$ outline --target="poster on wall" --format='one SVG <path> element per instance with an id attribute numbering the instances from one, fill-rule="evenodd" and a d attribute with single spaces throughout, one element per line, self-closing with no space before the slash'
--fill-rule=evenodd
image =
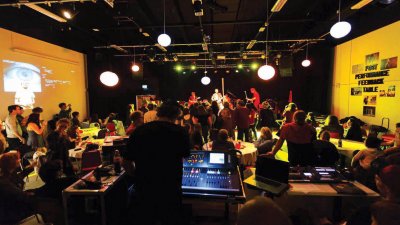
<path id="1" fill-rule="evenodd" d="M 364 105 L 376 105 L 377 95 L 368 95 L 364 96 L 364 100 L 363 98 Z"/>
<path id="2" fill-rule="evenodd" d="M 351 96 L 361 96 L 362 94 L 362 87 L 352 87 L 351 90 Z"/>
<path id="3" fill-rule="evenodd" d="M 376 111 L 376 107 L 372 106 L 363 106 L 363 116 L 375 117 Z"/>
<path id="4" fill-rule="evenodd" d="M 382 89 L 379 91 L 379 97 L 387 97 L 387 95 L 386 90 Z"/>
<path id="5" fill-rule="evenodd" d="M 395 85 L 392 85 L 388 87 L 387 96 L 388 97 L 395 97 Z"/>
<path id="6" fill-rule="evenodd" d="M 397 68 L 397 61 L 398 57 L 393 57 L 386 59 L 382 59 L 381 62 L 380 68 L 381 70 Z"/>
<path id="7" fill-rule="evenodd" d="M 375 52 L 377 53 L 373 53 L 368 55 L 366 55 L 365 61 L 366 59 L 365 64 L 368 65 L 373 65 L 378 64 L 379 58 L 379 52 Z"/>

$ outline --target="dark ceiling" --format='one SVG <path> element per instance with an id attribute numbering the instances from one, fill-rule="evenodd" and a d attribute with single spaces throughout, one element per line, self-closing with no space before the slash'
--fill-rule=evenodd
<path id="1" fill-rule="evenodd" d="M 194 14 L 192 0 L 165 0 L 166 33 L 171 36 L 173 45 L 166 48 L 168 52 L 164 52 L 154 45 L 157 41 L 157 36 L 163 32 L 163 0 L 115 0 L 113 9 L 102 0 L 92 1 L 76 1 L 72 3 L 66 3 L 38 4 L 42 7 L 60 16 L 62 10 L 67 8 L 73 11 L 74 17 L 66 23 L 60 23 L 27 7 L 20 1 L 2 1 L 0 3 L 0 26 L 14 31 L 86 53 L 93 50 L 116 55 L 123 57 L 135 53 L 140 60 L 147 61 L 155 55 L 161 60 L 165 56 L 172 60 L 174 55 L 185 53 L 204 53 L 197 56 L 178 56 L 179 61 L 190 61 L 211 58 L 216 65 L 227 63 L 228 59 L 240 60 L 259 58 L 265 49 L 265 43 L 259 42 L 266 39 L 265 32 L 259 32 L 260 27 L 263 27 L 269 14 L 269 49 L 269 57 L 275 57 L 279 54 L 291 54 L 304 49 L 305 44 L 323 43 L 332 46 L 396 21 L 400 20 L 400 2 L 396 0 L 390 4 L 382 4 L 382 0 L 375 0 L 359 10 L 349 9 L 360 0 L 342 0 L 341 18 L 351 23 L 353 29 L 348 36 L 340 40 L 334 40 L 328 33 L 330 28 L 337 20 L 338 0 L 288 0 L 281 11 L 272 14 L 270 10 L 277 0 L 203 0 L 204 16 L 197 18 Z M 204 51 L 201 45 L 209 36 L 208 51 Z M 251 40 L 258 41 L 251 50 L 245 49 Z M 218 55 L 224 55 L 227 59 L 223 60 L 216 60 Z M 110 46 L 119 46 L 124 49 L 118 50 Z M 149 37 L 144 37 L 143 32 L 149 33 Z M 15 5 L 7 6 L 8 2 Z"/>

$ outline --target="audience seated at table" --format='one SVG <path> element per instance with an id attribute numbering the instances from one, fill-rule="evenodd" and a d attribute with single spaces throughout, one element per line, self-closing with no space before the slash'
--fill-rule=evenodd
<path id="1" fill-rule="evenodd" d="M 339 139 L 344 137 L 344 130 L 343 126 L 341 126 L 337 117 L 333 115 L 329 115 L 326 119 L 324 124 L 325 125 L 321 127 L 321 131 L 319 132 L 328 131 L 330 134 L 331 138 L 337 138 Z"/>
<path id="2" fill-rule="evenodd" d="M 72 113 L 71 126 L 76 126 L 81 127 L 81 123 L 79 119 L 79 114 L 80 116 L 79 112 L 75 111 L 73 112 Z"/>
<path id="3" fill-rule="evenodd" d="M 357 119 L 351 118 L 347 121 L 347 128 L 348 126 L 347 132 L 344 138 L 350 140 L 362 142 L 363 140 L 362 130 L 361 129 L 360 124 Z"/>
<path id="4" fill-rule="evenodd" d="M 314 113 L 312 112 L 308 112 L 306 119 L 306 123 L 309 124 L 314 127 L 318 127 L 318 124 L 316 120 L 315 119 Z"/>
<path id="5" fill-rule="evenodd" d="M 292 224 L 289 218 L 277 204 L 272 200 L 268 198 L 264 197 L 257 197 L 248 201 L 244 205 L 240 210 L 238 214 L 237 221 L 237 225 L 290 225 Z"/>
<path id="6" fill-rule="evenodd" d="M 20 168 L 20 160 L 19 155 L 15 150 L 10 152 L 1 154 L 0 157 L 0 224 L 13 224 L 33 214 L 33 200 L 31 194 L 23 192 L 23 187 L 24 183 L 22 178 L 29 173 L 22 172 L 18 173 L 18 168 Z"/>
<path id="7" fill-rule="evenodd" d="M 67 176 L 74 175 L 73 171 L 72 164 L 69 159 L 68 149 L 70 149 L 71 142 L 69 137 L 67 131 L 70 125 L 70 121 L 64 118 L 57 121 L 56 126 L 56 130 L 47 136 L 47 140 L 49 152 L 48 153 L 48 160 L 62 160 L 62 165 L 63 171 Z"/>
<path id="8" fill-rule="evenodd" d="M 271 130 L 267 127 L 262 127 L 260 132 L 260 136 L 258 140 L 257 140 L 253 143 L 254 145 L 257 149 L 259 155 L 261 154 L 265 154 L 268 152 L 272 151 L 272 149 L 276 139 L 274 141 Z"/>
<path id="9" fill-rule="evenodd" d="M 1 119 L 0 121 L 0 154 L 1 154 L 7 149 L 8 145 L 8 144 L 4 135 L 3 134 L 2 129 L 3 131 L 3 125 Z"/>
<path id="10" fill-rule="evenodd" d="M 228 151 L 235 148 L 234 144 L 229 138 L 228 131 L 224 129 L 221 129 L 218 131 L 217 140 L 213 141 L 212 146 L 212 150 L 224 151 Z"/>
<path id="11" fill-rule="evenodd" d="M 386 142 L 386 146 L 393 146 L 386 149 L 385 148 L 385 153 L 393 152 L 398 151 L 400 151 L 400 123 L 396 123 L 395 136 L 393 140 L 387 143 Z"/>
<path id="12" fill-rule="evenodd" d="M 312 148 L 312 141 L 316 139 L 316 132 L 315 128 L 305 122 L 306 116 L 305 112 L 301 110 L 297 110 L 294 115 L 294 122 L 282 125 L 280 137 L 274 147 L 272 151 L 266 154 L 270 156 L 274 156 L 281 148 L 286 139 L 288 150 L 288 159 L 290 164 L 294 166 L 299 165 L 304 166 L 315 165 L 316 161 L 316 155 Z"/>
<path id="13" fill-rule="evenodd" d="M 370 170 L 371 166 L 371 162 L 379 156 L 383 154 L 383 153 L 380 149 L 381 140 L 376 137 L 372 135 L 366 139 L 365 144 L 367 148 L 358 152 L 353 158 L 351 163 L 354 173 L 355 179 L 370 188 L 376 190 L 373 171 Z"/>
<path id="14" fill-rule="evenodd" d="M 323 131 L 319 135 L 318 134 L 319 140 L 317 140 L 313 141 L 313 148 L 315 152 L 317 155 L 317 166 L 335 166 L 335 164 L 339 159 L 339 153 L 336 147 L 333 143 L 330 142 L 330 135 L 328 131 Z"/>

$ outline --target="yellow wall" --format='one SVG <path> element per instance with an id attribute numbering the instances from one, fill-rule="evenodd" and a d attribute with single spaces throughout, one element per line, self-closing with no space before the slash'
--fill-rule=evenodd
<path id="1" fill-rule="evenodd" d="M 86 66 L 84 54 L 32 38 L 0 28 L 0 117 L 3 121 L 7 114 L 7 106 L 15 103 L 15 92 L 4 92 L 4 72 L 10 66 L 10 62 L 17 62 L 28 63 L 33 65 L 40 69 L 41 83 L 42 92 L 34 92 L 35 96 L 35 102 L 34 107 L 39 106 L 44 108 L 43 119 L 49 119 L 55 114 L 59 112 L 58 103 L 63 102 L 72 104 L 73 111 L 79 111 L 81 120 L 87 116 L 86 79 L 85 70 Z M 26 117 L 32 111 L 26 110 L 24 114 Z M 60 82 L 51 86 L 51 81 Z"/>
<path id="2" fill-rule="evenodd" d="M 331 113 L 341 118 L 349 116 L 355 116 L 370 124 L 380 125 L 383 117 L 390 118 L 390 130 L 394 130 L 396 122 L 400 122 L 400 43 L 399 39 L 400 35 L 400 21 L 394 23 L 352 40 L 337 46 L 335 49 L 335 53 L 332 101 Z M 356 79 L 356 74 L 381 71 L 381 60 L 386 58 L 397 57 L 397 68 L 393 68 L 389 69 L 389 76 L 370 78 Z M 366 62 L 366 56 L 378 52 L 379 52 L 378 68 L 368 71 L 365 70 Z M 378 87 L 378 92 L 364 92 L 359 96 L 354 96 L 350 95 L 351 87 Z M 396 89 L 395 97 L 379 97 L 380 90 L 387 90 L 390 85 L 395 85 Z M 370 80 L 384 78 L 384 84 L 366 85 L 359 85 L 359 80 Z M 376 112 L 375 117 L 367 116 L 363 115 L 363 106 L 372 106 L 376 108 Z M 370 96 L 377 95 L 376 104 L 367 103 L 367 105 L 363 101 L 366 95 Z M 362 71 L 353 73 L 352 65 L 363 64 Z"/>

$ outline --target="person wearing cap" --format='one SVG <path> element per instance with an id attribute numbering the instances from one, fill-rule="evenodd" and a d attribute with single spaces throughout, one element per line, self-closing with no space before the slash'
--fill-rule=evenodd
<path id="1" fill-rule="evenodd" d="M 184 128 L 179 125 L 174 124 L 175 120 L 182 114 L 179 104 L 173 101 L 166 101 L 158 109 L 157 114 L 158 120 L 146 123 L 136 129 L 131 135 L 127 144 L 126 150 L 123 154 L 123 165 L 127 174 L 133 174 L 135 178 L 135 199 L 132 205 L 132 215 L 137 225 L 146 224 L 157 224 L 158 221 L 162 224 L 183 224 L 182 220 L 182 170 L 183 172 L 182 158 L 188 156 L 190 152 L 190 141 L 188 133 Z M 148 217 L 148 212 L 152 212 L 153 217 Z"/>

